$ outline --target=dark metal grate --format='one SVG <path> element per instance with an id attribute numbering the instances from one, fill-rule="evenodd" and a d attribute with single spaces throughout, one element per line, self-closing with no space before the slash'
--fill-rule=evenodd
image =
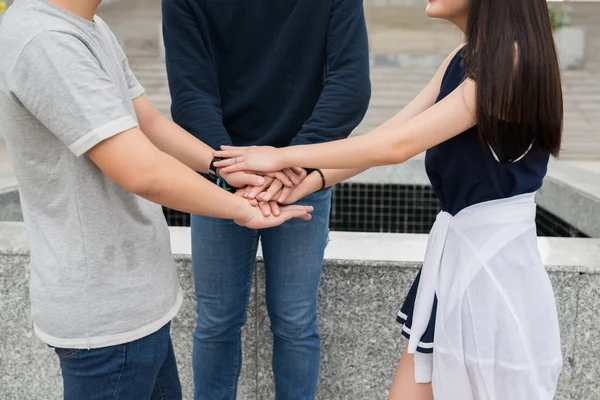
<path id="1" fill-rule="evenodd" d="M 190 216 L 189 214 L 174 210 L 163 207 L 163 211 L 166 219 L 169 226 L 184 227 L 190 227 Z"/>
<path id="2" fill-rule="evenodd" d="M 585 234 L 554 215 L 539 207 L 537 207 L 536 222 L 538 236 L 559 237 L 589 237 Z"/>
<path id="3" fill-rule="evenodd" d="M 330 227 L 332 231 L 375 232 L 394 233 L 428 233 L 431 228 L 440 209 L 439 202 L 430 186 L 420 185 L 373 184 L 343 183 L 335 186 L 333 191 Z M 538 207 L 536 222 L 539 236 L 568 237 L 585 237 L 587 236 L 559 218 Z M 164 208 L 166 220 L 170 226 L 190 226 L 190 218 L 188 214 Z"/>
<path id="4" fill-rule="evenodd" d="M 440 205 L 431 188 L 423 185 L 362 184 L 350 183 L 343 183 L 335 187 L 333 193 L 330 226 L 332 231 L 378 232 L 399 233 L 428 233 L 440 209 Z"/>

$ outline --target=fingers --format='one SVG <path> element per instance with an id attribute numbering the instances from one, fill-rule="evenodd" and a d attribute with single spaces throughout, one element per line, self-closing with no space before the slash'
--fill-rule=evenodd
<path id="1" fill-rule="evenodd" d="M 258 202 L 258 206 L 263 216 L 267 217 L 271 216 L 271 207 L 269 203 L 267 202 Z"/>
<path id="2" fill-rule="evenodd" d="M 255 199 L 258 195 L 264 191 L 271 186 L 274 180 L 274 179 L 270 177 L 265 177 L 265 180 L 263 185 L 255 187 L 249 187 L 246 193 L 246 198 L 253 199 Z"/>
<path id="3" fill-rule="evenodd" d="M 288 168 L 285 169 L 281 171 L 290 179 L 294 186 L 301 184 L 302 178 L 300 173 L 295 173 L 292 169 Z"/>
<path id="4" fill-rule="evenodd" d="M 271 210 L 272 215 L 276 216 L 276 217 L 280 215 L 281 213 L 279 204 L 277 202 L 271 201 L 269 203 Z"/>
<path id="5" fill-rule="evenodd" d="M 302 177 L 302 180 L 308 176 L 308 173 L 306 169 L 303 168 L 302 167 L 299 175 Z"/>
<path id="6" fill-rule="evenodd" d="M 291 168 L 296 174 L 300 174 L 299 175 L 303 173 L 306 173 L 306 170 L 304 168 L 298 167 L 293 167 Z"/>
<path id="7" fill-rule="evenodd" d="M 247 154 L 249 149 L 248 147 L 240 147 L 222 146 L 220 150 L 213 151 L 213 157 L 218 158 L 232 158 L 241 156 Z"/>
<path id="8" fill-rule="evenodd" d="M 243 150 L 247 150 L 253 147 L 257 147 L 255 146 L 237 146 L 223 145 L 219 147 L 223 150 L 236 150 L 234 149 Z"/>
<path id="9" fill-rule="evenodd" d="M 230 174 L 236 172 L 252 170 L 248 165 L 246 161 L 240 161 L 240 158 L 236 164 L 234 159 L 227 159 L 229 160 L 225 160 L 218 162 L 217 161 L 214 165 L 219 168 L 221 168 L 222 173 L 226 174 Z M 224 166 L 216 165 L 219 163 L 228 163 L 231 165 L 227 166 L 223 167 Z"/>
<path id="10" fill-rule="evenodd" d="M 282 172 L 280 171 L 276 171 L 278 172 L 270 172 L 264 175 L 269 176 L 275 178 L 281 182 L 284 186 L 289 187 L 293 187 L 294 185 L 290 179 Z"/>
<path id="11" fill-rule="evenodd" d="M 291 193 L 292 193 L 293 189 L 291 188 L 285 187 L 278 193 L 278 197 L 274 197 L 278 203 L 284 203 Z"/>
<path id="12" fill-rule="evenodd" d="M 312 218 L 310 214 L 313 210 L 313 207 L 305 206 L 298 206 L 294 205 L 292 206 L 288 206 L 281 208 L 281 213 L 280 217 L 285 221 L 294 218 L 299 218 L 307 221 Z"/>
<path id="13" fill-rule="evenodd" d="M 273 197 L 274 195 L 280 191 L 283 186 L 283 184 L 278 180 L 274 180 L 270 187 L 269 186 L 268 190 L 258 195 L 257 198 L 260 201 L 270 201 Z"/>
<path id="14" fill-rule="evenodd" d="M 235 164 L 235 158 L 225 158 L 225 159 L 218 161 L 214 163 L 214 166 L 218 168 L 223 168 L 228 167 L 234 164 Z"/>
<path id="15" fill-rule="evenodd" d="M 230 167 L 233 165 L 241 164 L 242 163 L 248 159 L 248 157 L 244 154 L 245 155 L 241 155 L 230 157 L 222 157 L 225 159 L 220 161 L 215 162 L 215 167 L 220 168 Z"/>
<path id="16" fill-rule="evenodd" d="M 260 186 L 265 183 L 265 178 L 259 175 L 254 174 L 244 172 L 246 173 L 239 173 L 235 175 L 234 185 L 239 186 L 248 186 L 253 185 Z M 226 174 L 221 174 L 226 181 L 228 177 L 222 175 L 228 175 Z"/>

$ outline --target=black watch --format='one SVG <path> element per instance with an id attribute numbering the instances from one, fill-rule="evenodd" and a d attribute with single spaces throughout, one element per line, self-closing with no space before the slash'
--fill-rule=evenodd
<path id="1" fill-rule="evenodd" d="M 217 162 L 224 160 L 223 158 L 213 158 L 209 166 L 208 173 L 209 177 L 214 181 L 218 181 L 216 180 L 219 179 L 219 175 L 217 169 L 217 168 L 214 164 Z"/>

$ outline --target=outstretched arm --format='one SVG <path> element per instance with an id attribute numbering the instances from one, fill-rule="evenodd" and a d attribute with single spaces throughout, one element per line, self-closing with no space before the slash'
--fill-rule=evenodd
<path id="1" fill-rule="evenodd" d="M 379 127 L 382 128 L 389 126 L 400 126 L 411 119 L 433 106 L 438 96 L 444 75 L 451 61 L 459 50 L 465 45 L 461 44 L 447 57 L 431 80 L 419 94 L 406 106 L 392 118 Z M 327 187 L 332 186 L 338 183 L 346 180 L 363 172 L 368 168 L 361 167 L 353 169 L 326 169 L 322 171 L 325 177 Z M 322 184 L 321 179 L 318 173 L 313 173 L 309 180 L 305 185 L 308 187 L 296 189 L 293 191 L 304 191 L 312 189 L 309 193 L 320 189 Z"/>
<path id="2" fill-rule="evenodd" d="M 402 125 L 389 124 L 375 129 L 367 135 L 351 138 L 335 143 L 328 143 L 319 145 L 282 149 L 280 157 L 284 166 L 293 165 L 305 165 L 311 168 L 353 168 L 368 167 L 403 163 L 418 154 L 463 132 L 472 127 L 476 124 L 475 113 L 476 83 L 471 80 L 466 80 L 457 89 L 444 99 L 427 110 Z"/>
<path id="3" fill-rule="evenodd" d="M 100 67 L 97 61 L 80 40 L 70 34 L 59 32 L 47 32 L 36 37 L 22 54 L 9 79 L 11 94 L 41 123 L 77 157 L 85 156 L 117 184 L 126 190 L 157 203 L 186 212 L 222 218 L 230 218 L 243 225 L 259 229 L 278 225 L 292 217 L 310 219 L 309 208 L 299 207 L 283 209 L 278 217 L 265 217 L 247 202 L 211 184 L 175 158 L 157 148 L 139 128 L 135 117 L 125 105 L 122 91 Z M 144 90 L 138 84 L 130 86 L 129 96 L 138 98 Z M 208 168 L 207 157 L 196 162 L 189 161 L 196 169 L 204 170 Z M 47 85 L 49 80 L 59 80 L 62 84 L 56 87 Z M 51 52 L 45 51 L 51 47 L 56 50 Z M 40 101 L 51 98 L 55 101 Z"/>
<path id="4" fill-rule="evenodd" d="M 354 137 L 336 142 L 315 145 L 281 149 L 263 148 L 226 148 L 225 151 L 217 152 L 218 156 L 231 159 L 222 162 L 221 166 L 230 171 L 245 170 L 258 171 L 276 169 L 292 165 L 305 165 L 312 168 L 368 168 L 374 166 L 402 163 L 420 153 L 461 133 L 475 125 L 476 83 L 468 79 L 441 101 L 406 122 L 391 121 L 362 136 Z"/>
<path id="5" fill-rule="evenodd" d="M 193 170 L 206 174 L 213 157 L 212 148 L 183 129 L 172 121 L 161 114 L 146 95 L 141 95 L 133 101 L 138 121 L 142 131 L 154 145 L 162 151 L 174 157 Z M 260 176 L 243 172 L 228 175 L 228 183 L 237 187 L 249 185 L 261 185 L 266 180 Z"/>

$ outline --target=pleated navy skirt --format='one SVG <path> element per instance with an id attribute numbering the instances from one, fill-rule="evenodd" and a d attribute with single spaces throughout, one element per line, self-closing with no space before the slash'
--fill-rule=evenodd
<path id="1" fill-rule="evenodd" d="M 399 324 L 403 325 L 401 334 L 409 340 L 411 336 L 411 329 L 413 317 L 414 306 L 416 299 L 417 291 L 420 280 L 421 272 L 420 270 L 409 291 L 405 300 L 398 314 L 396 319 Z M 418 352 L 426 354 L 431 354 L 433 351 L 435 327 L 435 322 L 437 306 L 437 297 L 436 297 L 433 304 L 432 313 L 428 326 L 424 334 L 420 339 L 417 349 Z"/>

